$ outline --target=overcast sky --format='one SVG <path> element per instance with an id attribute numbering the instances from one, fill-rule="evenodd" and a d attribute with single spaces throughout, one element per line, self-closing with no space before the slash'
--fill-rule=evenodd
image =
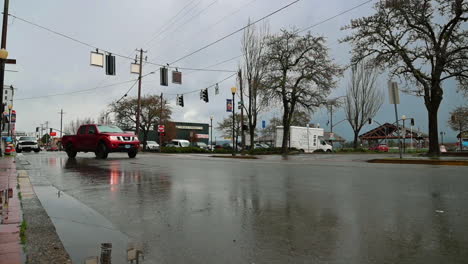
<path id="1" fill-rule="evenodd" d="M 52 0 L 38 1 L 10 0 L 10 13 L 98 47 L 133 57 L 137 48 L 144 48 L 150 61 L 163 64 L 169 63 L 211 42 L 244 26 L 250 18 L 255 20 L 291 2 L 278 0 L 173 0 L 169 1 L 143 0 L 86 0 L 74 1 Z M 33 132 L 37 126 L 49 121 L 52 128 L 60 128 L 60 109 L 65 110 L 64 123 L 77 118 L 91 117 L 95 118 L 113 101 L 121 97 L 130 88 L 131 83 L 63 96 L 48 96 L 56 94 L 88 89 L 138 78 L 130 72 L 130 61 L 117 56 L 117 76 L 106 76 L 103 69 L 89 66 L 89 54 L 92 49 L 10 17 L 9 22 L 7 48 L 10 58 L 17 58 L 17 65 L 7 65 L 7 69 L 19 72 L 6 72 L 6 85 L 17 87 L 14 105 L 17 112 L 17 131 Z M 302 0 L 268 19 L 271 33 L 277 32 L 282 28 L 304 28 L 326 19 L 365 1 L 362 0 L 332 0 L 324 1 Z M 228 115 L 225 111 L 225 100 L 230 97 L 230 87 L 235 86 L 235 77 L 220 84 L 220 95 L 210 94 L 210 103 L 200 101 L 198 93 L 185 95 L 185 108 L 175 106 L 175 96 L 169 96 L 173 111 L 173 120 L 191 122 L 209 122 L 209 117 L 213 114 L 215 124 Z M 348 33 L 339 29 L 353 19 L 374 13 L 370 3 L 353 11 L 335 18 L 312 29 L 312 33 L 326 37 L 331 56 L 340 64 L 348 64 L 350 47 L 346 44 L 339 44 L 338 40 Z M 159 86 L 159 74 L 150 75 L 143 80 L 142 94 L 175 94 L 204 88 L 225 78 L 232 73 L 184 71 L 183 85 Z M 198 68 L 209 66 L 229 59 L 241 54 L 240 45 L 241 34 L 239 33 L 222 41 L 211 47 L 171 66 Z M 444 83 L 444 97 L 439 114 L 440 130 L 447 133 L 446 140 L 454 141 L 456 133 L 447 128 L 448 113 L 455 107 L 466 103 L 466 99 L 456 93 L 456 83 L 451 81 Z M 427 114 L 422 99 L 402 94 L 398 114 L 416 118 L 416 128 L 427 133 Z M 393 106 L 386 101 L 375 119 L 381 122 L 394 122 Z M 326 109 L 320 109 L 312 116 L 313 122 L 325 127 L 328 119 Z M 347 139 L 352 140 L 352 131 L 348 123 L 343 122 L 333 129 Z M 346 73 L 331 97 L 344 95 L 349 78 Z M 241 60 L 236 59 L 214 67 L 218 69 L 236 70 Z M 280 115 L 280 109 L 260 114 L 260 120 Z M 380 76 L 379 84 L 387 96 L 387 76 Z M 336 123 L 344 118 L 343 110 L 338 110 L 333 117 Z M 146 64 L 142 73 L 152 72 L 158 67 Z M 171 20 L 184 6 L 188 7 L 177 17 Z M 128 95 L 137 96 L 136 86 Z M 47 97 L 25 100 L 23 98 L 47 96 Z M 376 125 L 364 127 L 364 132 Z"/>

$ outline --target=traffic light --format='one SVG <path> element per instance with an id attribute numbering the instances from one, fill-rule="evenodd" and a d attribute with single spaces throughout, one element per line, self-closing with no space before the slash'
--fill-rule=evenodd
<path id="1" fill-rule="evenodd" d="M 168 86 L 168 69 L 166 67 L 162 67 L 161 69 L 160 67 L 160 85 L 164 86 Z"/>
<path id="2" fill-rule="evenodd" d="M 411 118 L 411 126 L 414 126 L 415 125 L 414 118 Z"/>
<path id="3" fill-rule="evenodd" d="M 183 95 L 180 95 L 178 98 L 178 105 L 182 107 L 184 107 L 184 100 Z"/>
<path id="4" fill-rule="evenodd" d="M 49 134 L 53 132 L 53 128 L 50 128 L 50 130 Z"/>
<path id="5" fill-rule="evenodd" d="M 112 54 L 107 54 L 105 58 L 106 64 L 106 75 L 115 75 L 116 70 L 115 69 L 116 65 L 115 64 L 115 56 L 111 55 Z"/>
<path id="6" fill-rule="evenodd" d="M 369 125 L 372 124 L 372 119 L 370 118 L 368 118 L 368 123 Z"/>
<path id="7" fill-rule="evenodd" d="M 209 102 L 208 90 L 207 88 L 203 90 L 202 93 L 202 100 L 206 102 L 206 103 Z"/>
<path id="8" fill-rule="evenodd" d="M 36 133 L 39 132 L 39 127 L 36 127 Z"/>

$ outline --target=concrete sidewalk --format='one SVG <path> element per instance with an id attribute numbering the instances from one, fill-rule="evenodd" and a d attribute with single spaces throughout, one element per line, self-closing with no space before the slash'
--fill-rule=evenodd
<path id="1" fill-rule="evenodd" d="M 0 194 L 1 192 L 0 213 L 1 217 L 0 222 L 0 264 L 19 264 L 23 262 L 22 259 L 23 254 L 22 247 L 20 243 L 20 227 L 22 220 L 22 211 L 17 188 L 17 174 L 15 161 L 15 157 L 2 157 L 0 160 Z"/>

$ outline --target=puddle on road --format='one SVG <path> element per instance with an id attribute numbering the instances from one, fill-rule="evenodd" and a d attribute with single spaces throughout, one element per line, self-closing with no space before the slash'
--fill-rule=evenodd
<path id="1" fill-rule="evenodd" d="M 97 212 L 64 193 L 51 186 L 35 186 L 34 189 L 42 205 L 50 217 L 65 248 L 72 259 L 73 263 L 84 263 L 85 258 L 100 255 L 100 247 L 101 243 L 112 243 L 112 263 L 118 264 L 121 263 L 127 263 L 126 258 L 128 244 L 129 240 L 127 236 L 115 228 L 111 222 Z"/>

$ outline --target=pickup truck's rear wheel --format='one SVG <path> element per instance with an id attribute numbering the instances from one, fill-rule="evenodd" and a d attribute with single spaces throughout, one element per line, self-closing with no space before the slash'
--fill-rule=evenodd
<path id="1" fill-rule="evenodd" d="M 136 149 L 134 150 L 130 150 L 128 153 L 129 158 L 135 158 L 138 152 Z"/>
<path id="2" fill-rule="evenodd" d="M 108 155 L 108 152 L 107 147 L 105 143 L 101 142 L 102 143 L 99 143 L 95 152 L 96 157 L 99 159 L 106 159 Z"/>
<path id="3" fill-rule="evenodd" d="M 75 158 L 77 154 L 77 152 L 71 143 L 66 146 L 66 150 L 65 150 L 69 158 Z"/>
<path id="4" fill-rule="evenodd" d="M 18 148 L 16 150 L 17 153 L 21 153 L 22 151 L 22 149 Z"/>

